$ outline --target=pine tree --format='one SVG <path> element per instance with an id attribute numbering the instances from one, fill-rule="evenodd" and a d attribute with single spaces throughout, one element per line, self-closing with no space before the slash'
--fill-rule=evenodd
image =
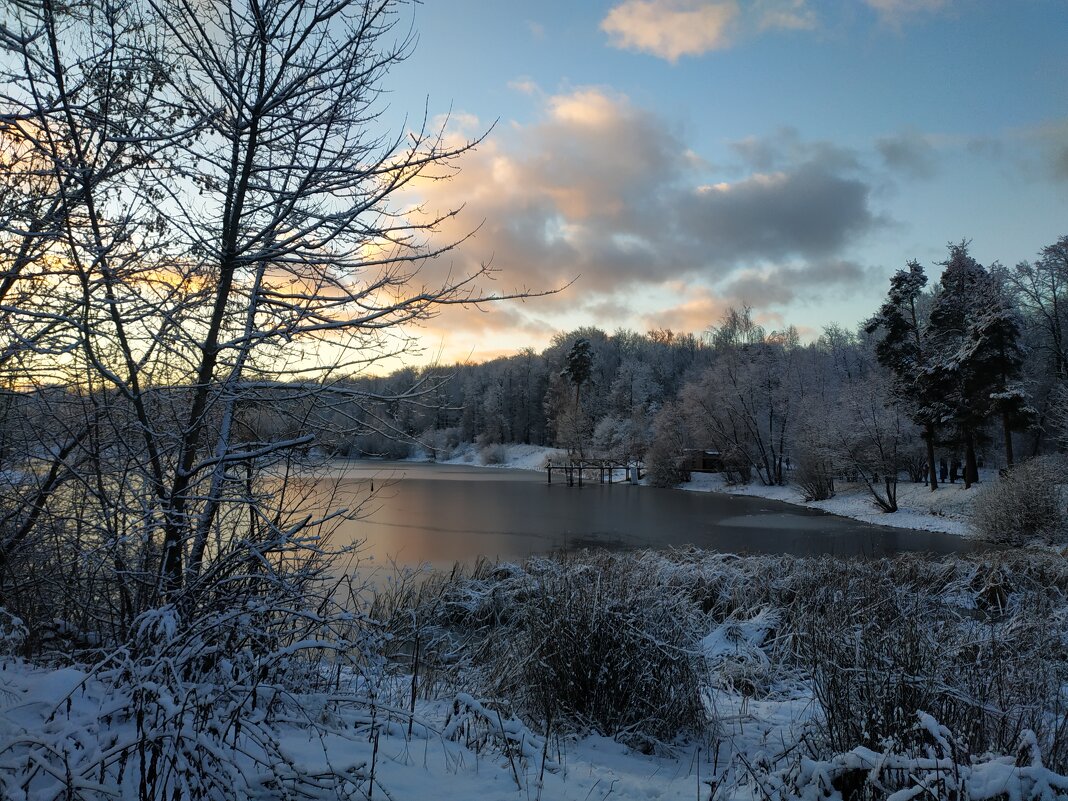
<path id="1" fill-rule="evenodd" d="M 1020 325 L 1015 311 L 997 280 L 968 253 L 967 242 L 951 244 L 929 320 L 928 333 L 936 358 L 931 361 L 925 376 L 938 400 L 933 406 L 940 421 L 956 428 L 965 447 L 964 479 L 966 488 L 979 480 L 975 444 L 976 434 L 992 414 L 999 414 L 1005 431 L 1006 460 L 1012 462 L 1011 432 L 1027 414 L 1026 398 L 1018 382 L 1023 356 L 1019 343 Z"/>
<path id="2" fill-rule="evenodd" d="M 1006 464 L 1011 467 L 1014 462 L 1012 432 L 1026 426 L 1035 415 L 1020 379 L 1026 355 L 1021 345 L 1022 325 L 1018 311 L 1012 304 L 1008 294 L 993 273 L 988 275 L 988 290 L 979 299 L 979 306 L 971 327 L 970 341 L 972 345 L 971 356 L 974 391 L 981 406 L 985 400 L 987 414 L 999 417 L 1002 425 Z"/>
<path id="3" fill-rule="evenodd" d="M 884 334 L 876 346 L 876 356 L 879 364 L 892 372 L 895 401 L 903 407 L 913 422 L 922 427 L 927 451 L 928 473 L 931 490 L 937 490 L 938 484 L 934 454 L 934 446 L 938 416 L 930 382 L 926 380 L 930 347 L 925 341 L 925 325 L 922 318 L 921 299 L 927 280 L 923 267 L 915 260 L 907 262 L 907 269 L 898 271 L 891 279 L 887 298 L 876 314 L 865 323 L 865 330 L 869 335 L 881 330 Z"/>

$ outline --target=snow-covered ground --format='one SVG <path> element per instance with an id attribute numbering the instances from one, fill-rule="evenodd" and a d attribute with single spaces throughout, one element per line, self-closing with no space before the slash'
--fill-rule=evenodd
<path id="1" fill-rule="evenodd" d="M 383 706 L 379 721 L 368 728 L 366 706 L 354 711 L 350 721 L 335 720 L 336 732 L 282 721 L 275 726 L 277 758 L 312 775 L 348 775 L 350 782 L 319 782 L 322 795 L 300 795 L 307 798 L 371 797 L 399 801 L 544 800 L 679 801 L 709 797 L 709 780 L 723 774 L 729 754 L 741 753 L 753 758 L 771 741 L 795 742 L 797 727 L 812 704 L 807 696 L 748 703 L 742 697 L 720 694 L 712 701 L 722 722 L 720 745 L 713 749 L 708 742 L 681 744 L 669 755 L 648 755 L 599 734 L 565 739 L 546 749 L 544 740 L 513 717 L 499 717 L 472 697 L 461 694 L 451 699 L 419 702 L 410 734 L 405 720 Z M 0 656 L 0 794 L 8 801 L 38 801 L 64 797 L 64 785 L 68 783 L 78 799 L 138 798 L 133 756 L 121 785 L 106 768 L 103 782 L 97 771 L 116 759 L 107 752 L 137 740 L 136 724 L 123 711 L 129 699 L 90 674 L 74 668 L 47 670 Z M 239 752 L 234 791 L 252 793 L 262 782 L 262 798 L 273 798 L 269 770 Z M 226 749 L 206 736 L 203 745 L 226 759 Z M 750 799 L 750 792 L 734 792 L 719 798 Z M 322 698 L 308 697 L 308 711 L 322 705 Z M 66 772 L 49 771 L 49 756 Z M 458 710 L 465 714 L 461 731 Z M 33 771 L 35 760 L 44 768 Z"/>
<path id="2" fill-rule="evenodd" d="M 477 466 L 496 467 L 506 469 L 543 470 L 548 460 L 564 458 L 564 452 L 558 449 L 541 446 L 521 444 L 492 445 L 482 450 L 473 444 L 467 443 L 459 447 L 450 458 L 441 461 L 446 464 L 463 464 Z M 491 458 L 487 459 L 488 454 Z"/>
<path id="3" fill-rule="evenodd" d="M 962 482 L 941 485 L 937 491 L 931 492 L 927 485 L 909 482 L 899 483 L 897 489 L 898 512 L 886 513 L 876 507 L 866 487 L 862 484 L 836 483 L 836 495 L 829 500 L 806 502 L 798 488 L 792 485 L 780 486 L 766 486 L 756 483 L 745 485 L 728 485 L 720 473 L 694 473 L 691 481 L 681 486 L 684 490 L 704 492 L 717 492 L 761 497 L 818 509 L 837 515 L 885 526 L 942 532 L 966 536 L 970 536 L 970 513 L 971 507 L 984 481 L 996 481 L 995 474 L 983 475 L 981 484 L 965 490 Z"/>
<path id="4" fill-rule="evenodd" d="M 996 471 L 982 471 L 980 484 L 966 491 L 961 480 L 954 484 L 942 484 L 937 491 L 931 492 L 925 484 L 902 482 L 898 484 L 898 512 L 886 513 L 876 508 L 864 484 L 836 483 L 836 496 L 826 501 L 806 502 L 796 486 L 764 486 L 758 483 L 743 485 L 728 485 L 720 473 L 694 473 L 691 481 L 679 487 L 686 491 L 714 492 L 761 497 L 822 510 L 837 515 L 885 526 L 942 532 L 970 537 L 970 509 L 981 487 L 996 479 Z M 483 460 L 483 453 L 474 444 L 464 444 L 444 463 L 496 467 L 506 469 L 541 470 L 549 458 L 560 459 L 565 455 L 558 449 L 532 445 L 510 444 L 488 446 L 493 459 L 488 463 Z"/>

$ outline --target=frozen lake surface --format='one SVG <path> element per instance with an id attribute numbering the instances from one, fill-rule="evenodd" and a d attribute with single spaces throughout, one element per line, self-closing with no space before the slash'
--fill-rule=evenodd
<path id="1" fill-rule="evenodd" d="M 373 564 L 452 566 L 456 562 L 471 562 L 480 557 L 513 561 L 534 554 L 591 547 L 626 549 L 691 545 L 723 552 L 807 555 L 882 556 L 909 551 L 943 554 L 976 550 L 977 543 L 950 534 L 877 526 L 767 499 L 614 484 L 585 483 L 582 488 L 547 482 L 544 472 L 408 462 L 355 461 L 336 464 L 332 479 L 319 481 L 320 489 L 337 493 L 332 505 L 356 506 L 362 500 L 361 519 L 344 521 L 333 535 L 334 544 L 362 541 L 361 561 L 373 556 Z"/>

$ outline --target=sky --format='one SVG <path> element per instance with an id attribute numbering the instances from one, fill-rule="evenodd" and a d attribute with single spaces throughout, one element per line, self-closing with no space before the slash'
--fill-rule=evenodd
<path id="1" fill-rule="evenodd" d="M 420 330 L 424 360 L 475 361 L 547 344 L 555 333 L 590 324 L 606 329 L 705 331 L 731 306 L 749 305 L 768 329 L 793 325 L 811 339 L 832 321 L 851 328 L 875 311 L 891 275 L 915 257 L 935 281 L 948 243 L 968 239 L 979 262 L 1016 264 L 1068 232 L 1068 1 L 1048 0 L 604 0 L 600 2 L 429 0 L 409 13 L 418 43 L 411 57 L 388 76 L 388 120 L 419 119 L 425 111 L 454 143 L 486 135 L 448 181 L 419 183 L 410 199 L 433 211 L 464 207 L 442 227 L 439 242 L 472 235 L 432 267 L 459 276 L 489 262 L 495 270 L 489 291 L 566 289 L 551 296 L 467 309 L 451 308 Z"/>

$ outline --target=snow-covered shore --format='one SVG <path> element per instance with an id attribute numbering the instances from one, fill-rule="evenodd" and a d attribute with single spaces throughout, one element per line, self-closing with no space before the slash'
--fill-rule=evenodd
<path id="1" fill-rule="evenodd" d="M 317 662 L 318 640 L 297 640 L 272 653 L 248 651 L 279 669 L 270 681 L 244 676 L 249 686 L 227 680 L 241 665 L 228 654 L 220 672 L 195 647 L 182 662 L 128 656 L 122 647 L 94 664 L 36 666 L 7 654 L 0 628 L 0 797 L 17 801 L 161 798 L 144 790 L 181 786 L 185 797 L 216 801 L 359 798 L 526 801 L 683 799 L 807 801 L 864 797 L 895 799 L 967 797 L 977 801 L 1052 801 L 1068 797 L 1062 734 L 1054 695 L 1064 666 L 1065 562 L 1051 555 L 1018 553 L 992 563 L 982 554 L 931 561 L 906 558 L 873 563 L 648 551 L 592 556 L 581 562 L 546 559 L 443 579 L 432 591 L 380 609 L 379 624 L 402 641 L 419 631 L 424 667 L 408 673 L 410 653 L 380 639 L 369 663 Z M 577 667 L 606 664 L 612 669 L 585 677 L 625 697 L 635 676 L 648 677 L 700 699 L 701 723 L 666 740 L 642 739 L 643 730 L 623 725 L 613 740 L 559 706 L 561 723 L 547 735 L 531 707 L 530 687 L 568 692 Z M 189 633 L 174 615 L 157 614 L 156 646 L 171 657 Z M 857 729 L 864 714 L 887 733 L 873 744 L 863 731 L 837 746 L 829 739 L 830 719 Z M 648 667 L 677 663 L 682 654 L 695 670 L 676 685 Z M 569 636 L 595 620 L 601 638 Z M 683 649 L 668 648 L 673 631 L 686 633 Z M 547 639 L 525 637 L 529 626 L 544 626 Z M 1049 704 L 1052 717 L 1030 716 L 1037 704 Z M 955 704 L 965 691 L 986 702 Z M 666 631 L 661 609 L 679 628 Z M 510 672 L 522 685 L 497 682 Z M 895 694 L 907 675 L 908 694 Z M 536 672 L 524 670 L 538 653 Z M 1004 697 L 988 694 L 1008 684 Z"/>
<path id="2" fill-rule="evenodd" d="M 806 502 L 796 486 L 766 486 L 756 483 L 745 485 L 729 485 L 719 473 L 694 473 L 691 481 L 679 487 L 683 491 L 712 492 L 760 497 L 821 510 L 833 514 L 883 526 L 948 533 L 966 537 L 971 536 L 970 515 L 971 508 L 983 482 L 995 480 L 996 474 L 988 471 L 981 474 L 981 484 L 966 491 L 962 482 L 943 485 L 933 493 L 925 484 L 903 482 L 898 484 L 898 512 L 886 513 L 876 508 L 864 484 L 838 483 L 835 497 L 825 501 Z M 494 467 L 504 469 L 541 470 L 549 458 L 563 458 L 563 452 L 555 448 L 517 444 L 493 445 L 491 462 L 483 462 L 481 452 L 474 444 L 465 444 L 441 463 Z"/>

